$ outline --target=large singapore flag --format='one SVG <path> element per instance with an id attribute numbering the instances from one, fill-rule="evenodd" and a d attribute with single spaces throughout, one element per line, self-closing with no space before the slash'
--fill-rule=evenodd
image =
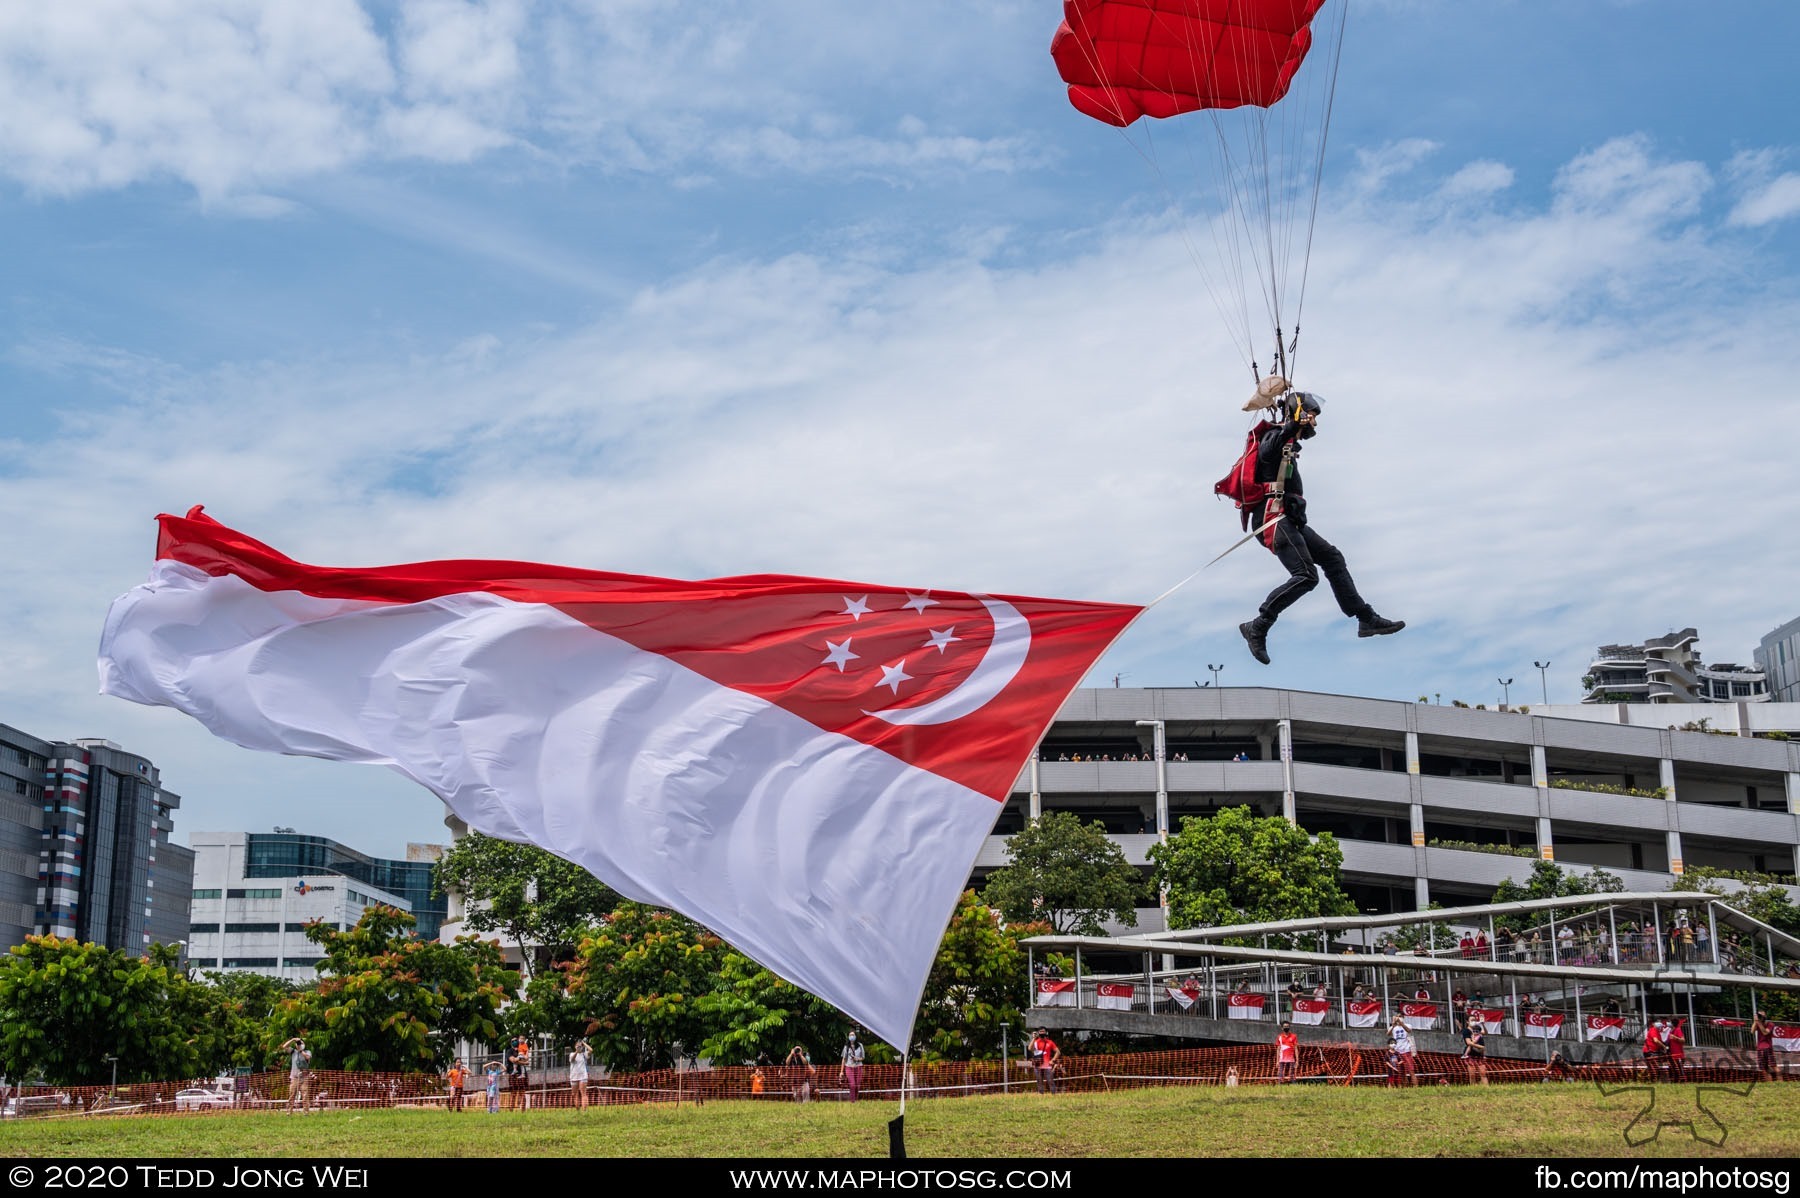
<path id="1" fill-rule="evenodd" d="M 1141 607 L 909 589 L 784 576 L 679 581 L 506 561 L 447 560 L 367 569 L 303 565 L 193 509 L 185 518 L 164 515 L 152 576 L 111 605 L 98 654 L 102 693 L 188 712 L 219 737 L 254 749 L 389 766 L 429 788 L 475 831 L 540 846 L 581 865 L 626 896 L 681 911 L 796 985 L 830 1001 L 892 1044 L 905 1046 L 934 952 L 984 839 L 1045 726 L 1094 662 Z"/>

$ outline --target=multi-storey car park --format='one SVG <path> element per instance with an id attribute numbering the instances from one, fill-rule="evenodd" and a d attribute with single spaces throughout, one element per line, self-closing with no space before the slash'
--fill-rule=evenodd
<path id="1" fill-rule="evenodd" d="M 1783 739 L 1786 729 L 1800 726 L 1800 704 L 1719 705 L 1708 710 L 1713 727 L 1739 726 L 1735 735 L 1670 728 L 1692 710 L 1664 706 L 1491 710 L 1273 689 L 1196 687 L 1080 689 L 1064 704 L 1017 784 L 975 866 L 974 885 L 1006 862 L 1005 839 L 1042 811 L 1068 811 L 1102 823 L 1134 864 L 1148 868 L 1147 849 L 1185 817 L 1245 804 L 1261 815 L 1285 814 L 1311 833 L 1332 832 L 1343 848 L 1342 882 L 1364 912 L 1383 913 L 1486 902 L 1503 880 L 1524 881 L 1540 857 L 1576 873 L 1602 867 L 1634 892 L 1666 891 L 1683 871 L 1697 867 L 1773 874 L 1792 882 L 1800 834 L 1800 742 Z M 1139 911 L 1141 933 L 1164 929 L 1158 909 Z"/>

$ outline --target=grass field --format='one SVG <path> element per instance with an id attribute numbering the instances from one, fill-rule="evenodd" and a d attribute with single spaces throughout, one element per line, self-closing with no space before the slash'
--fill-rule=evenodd
<path id="1" fill-rule="evenodd" d="M 1722 1161 L 1800 1156 L 1800 1084 L 1764 1084 L 1742 1092 L 1688 1085 L 1658 1086 L 1646 1115 L 1647 1088 L 1606 1095 L 1589 1083 L 1402 1090 L 1293 1087 L 1181 1087 L 1049 1096 L 1022 1094 L 910 1102 L 906 1114 L 906 1151 L 916 1158 L 1473 1157 L 1716 1158 Z M 697 1106 L 643 1105 L 496 1114 L 418 1110 L 321 1111 L 308 1114 L 213 1112 L 185 1115 L 13 1119 L 0 1124 L 0 1156 L 15 1158 L 551 1157 L 792 1158 L 883 1158 L 888 1152 L 887 1123 L 899 1110 L 893 1102 L 735 1102 Z"/>

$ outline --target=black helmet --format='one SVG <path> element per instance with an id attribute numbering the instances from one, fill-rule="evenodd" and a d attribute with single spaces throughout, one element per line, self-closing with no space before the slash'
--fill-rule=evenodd
<path id="1" fill-rule="evenodd" d="M 1322 412 L 1323 398 L 1315 393 L 1302 391 L 1292 391 L 1283 397 L 1282 406 L 1284 422 L 1300 421 L 1304 416 L 1307 423 L 1299 435 L 1302 439 L 1313 436 L 1316 430 L 1312 423 Z"/>

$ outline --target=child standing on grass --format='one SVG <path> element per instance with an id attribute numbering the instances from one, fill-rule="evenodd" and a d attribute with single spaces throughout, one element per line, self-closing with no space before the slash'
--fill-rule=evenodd
<path id="1" fill-rule="evenodd" d="M 487 1065 L 485 1071 L 487 1110 L 490 1114 L 498 1113 L 500 1108 L 500 1091 L 502 1068 L 498 1060 L 490 1060 Z"/>

